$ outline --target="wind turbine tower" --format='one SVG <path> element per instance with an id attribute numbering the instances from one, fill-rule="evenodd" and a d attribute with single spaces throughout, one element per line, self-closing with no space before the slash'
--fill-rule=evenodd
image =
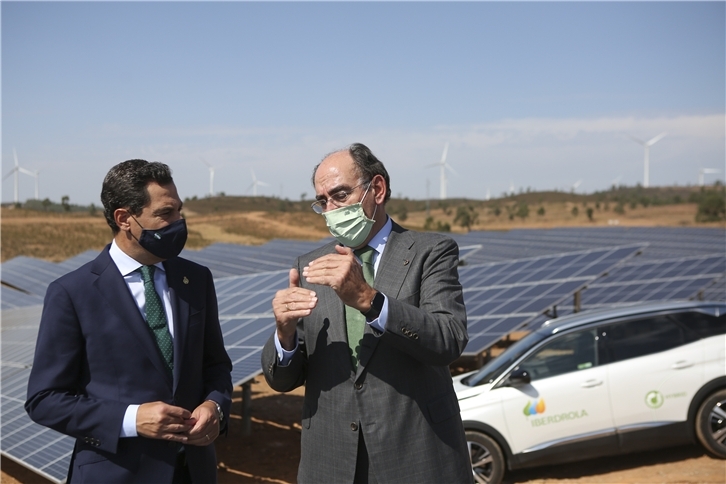
<path id="1" fill-rule="evenodd" d="M 209 196 L 212 197 L 214 196 L 213 181 L 214 183 L 214 171 L 215 171 L 214 167 L 205 160 L 203 158 L 203 163 L 208 167 L 209 171 Z"/>
<path id="2" fill-rule="evenodd" d="M 260 186 L 269 186 L 269 184 L 259 180 L 256 177 L 253 169 L 251 167 L 251 171 L 253 182 L 248 189 L 248 192 L 251 188 L 253 191 L 253 196 L 257 196 L 257 187 Z"/>
<path id="3" fill-rule="evenodd" d="M 446 186 L 447 182 L 446 177 L 446 169 L 448 168 L 452 173 L 457 174 L 455 170 L 447 163 L 446 164 L 446 159 L 448 151 L 449 143 L 446 141 L 445 145 L 441 160 L 440 162 L 431 165 L 427 165 L 427 167 L 440 167 L 440 199 L 443 200 L 447 198 Z"/>
<path id="4" fill-rule="evenodd" d="M 664 132 L 646 142 L 639 139 L 631 135 L 628 135 L 632 140 L 640 144 L 644 147 L 644 180 L 643 187 L 645 188 L 649 187 L 649 148 L 664 137 L 668 133 Z"/>
<path id="5" fill-rule="evenodd" d="M 19 166 L 18 160 L 15 148 L 13 148 L 14 160 L 15 165 L 13 169 L 3 178 L 3 180 L 7 179 L 10 175 L 14 175 L 14 202 L 15 204 L 19 203 L 19 189 L 18 191 L 19 174 L 22 173 L 31 176 L 35 177 L 35 199 L 38 200 L 39 196 L 38 184 L 39 172 L 38 170 L 34 171 L 29 170 Z"/>

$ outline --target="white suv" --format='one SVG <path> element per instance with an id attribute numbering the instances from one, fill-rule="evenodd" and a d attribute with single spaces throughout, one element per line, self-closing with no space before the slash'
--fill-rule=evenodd
<path id="1" fill-rule="evenodd" d="M 525 467 L 571 461 L 699 441 L 711 455 L 726 459 L 726 303 L 676 302 L 643 305 L 582 313 L 547 321 L 477 371 L 455 377 L 454 382 L 469 445 L 475 481 L 479 483 L 500 483 L 505 471 Z"/>

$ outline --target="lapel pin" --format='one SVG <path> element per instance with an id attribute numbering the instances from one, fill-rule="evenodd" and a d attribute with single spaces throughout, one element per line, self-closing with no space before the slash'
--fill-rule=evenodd
<path id="1" fill-rule="evenodd" d="M 185 276 L 183 279 L 183 283 L 186 285 L 187 284 L 189 284 L 189 279 Z"/>
<path id="2" fill-rule="evenodd" d="M 403 263 L 404 265 L 408 265 L 409 264 L 409 260 L 404 260 Z"/>

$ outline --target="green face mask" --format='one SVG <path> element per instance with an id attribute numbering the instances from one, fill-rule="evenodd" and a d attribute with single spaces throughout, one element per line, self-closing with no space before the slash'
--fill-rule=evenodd
<path id="1" fill-rule="evenodd" d="M 367 218 L 362 207 L 362 201 L 368 193 L 368 188 L 365 193 L 360 202 L 323 213 L 327 225 L 331 234 L 342 244 L 347 247 L 356 248 L 364 242 L 370 233 L 375 220 Z M 377 205 L 373 215 L 374 218 L 377 210 Z"/>

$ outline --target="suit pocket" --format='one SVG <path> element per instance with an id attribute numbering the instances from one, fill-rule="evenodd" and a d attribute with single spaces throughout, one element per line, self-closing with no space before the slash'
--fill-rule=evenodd
<path id="1" fill-rule="evenodd" d="M 428 403 L 429 417 L 432 423 L 440 423 L 458 414 L 460 411 L 456 394 L 452 392 L 436 399 Z"/>

